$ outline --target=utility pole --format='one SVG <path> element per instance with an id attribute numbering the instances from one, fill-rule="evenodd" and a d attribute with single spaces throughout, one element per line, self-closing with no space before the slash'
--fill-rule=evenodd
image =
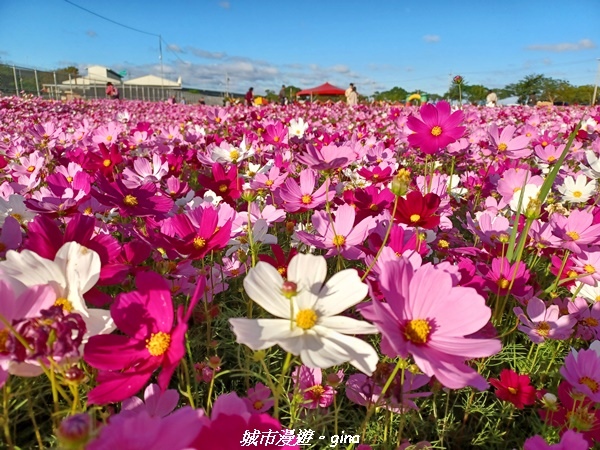
<path id="1" fill-rule="evenodd" d="M 598 70 L 595 83 L 592 99 L 591 106 L 593 106 L 595 105 L 598 87 L 600 80 L 600 58 L 597 59 L 598 63 Z"/>
<path id="2" fill-rule="evenodd" d="M 160 61 L 161 77 L 161 101 L 164 100 L 164 73 L 163 64 L 162 43 L 162 37 L 163 36 L 159 35 L 159 57 Z"/>

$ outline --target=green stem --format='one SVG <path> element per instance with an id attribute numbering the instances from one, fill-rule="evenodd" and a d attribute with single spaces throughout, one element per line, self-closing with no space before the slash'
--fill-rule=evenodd
<path id="1" fill-rule="evenodd" d="M 8 406 L 10 393 L 9 392 L 10 388 L 8 383 L 6 383 L 3 388 L 3 412 L 4 410 L 3 417 L 3 428 L 7 446 L 10 450 L 14 450 L 14 446 L 11 435 L 9 417 L 9 410 Z"/>
<path id="2" fill-rule="evenodd" d="M 386 230 L 386 234 L 385 235 L 382 243 L 373 261 L 369 266 L 361 278 L 361 281 L 364 281 L 378 260 L 383 250 L 386 245 L 392 230 L 394 218 L 397 208 L 399 196 L 396 196 L 393 207 L 392 213 L 389 224 Z"/>

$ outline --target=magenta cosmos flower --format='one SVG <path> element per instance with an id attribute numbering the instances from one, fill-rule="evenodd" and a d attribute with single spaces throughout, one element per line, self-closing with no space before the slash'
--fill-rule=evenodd
<path id="1" fill-rule="evenodd" d="M 380 285 L 387 303 L 374 301 L 360 311 L 364 317 L 372 322 L 382 332 L 381 351 L 388 356 L 406 358 L 410 353 L 418 366 L 426 375 L 434 376 L 446 387 L 456 389 L 469 385 L 481 390 L 487 389 L 488 384 L 482 376 L 465 364 L 466 360 L 491 356 L 501 351 L 501 342 L 496 339 L 480 339 L 468 337 L 487 325 L 491 316 L 491 310 L 485 303 L 484 298 L 471 288 L 453 286 L 452 277 L 449 273 L 428 264 L 414 271 L 409 261 L 403 258 L 397 261 L 391 261 L 384 264 L 380 276 Z"/>
<path id="2" fill-rule="evenodd" d="M 111 315 L 122 335 L 100 335 L 91 337 L 84 349 L 84 360 L 91 366 L 99 370 L 97 380 L 99 385 L 88 393 L 88 404 L 103 404 L 122 401 L 134 395 L 143 388 L 156 370 L 163 367 L 157 379 L 158 384 L 163 391 L 167 388 L 172 375 L 185 353 L 184 343 L 188 320 L 200 293 L 204 291 L 203 283 L 199 283 L 185 315 L 181 306 L 177 312 L 177 323 L 174 325 L 174 312 L 169 286 L 161 276 L 152 272 L 142 272 L 137 275 L 136 282 L 137 291 L 119 294 L 111 307 Z"/>
<path id="3" fill-rule="evenodd" d="M 594 342 L 589 350 L 582 350 L 575 352 L 574 350 L 566 357 L 564 366 L 560 369 L 560 373 L 571 386 L 577 391 L 583 394 L 595 403 L 600 402 L 600 344 L 599 340 Z"/>
<path id="4" fill-rule="evenodd" d="M 450 106 L 447 102 L 441 101 L 435 105 L 427 103 L 420 108 L 421 121 L 414 116 L 410 116 L 407 121 L 407 125 L 414 133 L 408 136 L 409 144 L 414 147 L 419 147 L 422 152 L 426 154 L 432 154 L 454 142 L 463 136 L 465 132 L 465 127 L 459 126 L 464 119 L 464 115 L 462 111 L 456 111 L 451 114 Z"/>

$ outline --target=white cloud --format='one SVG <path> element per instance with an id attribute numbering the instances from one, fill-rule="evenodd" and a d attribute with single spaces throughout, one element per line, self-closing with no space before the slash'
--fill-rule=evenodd
<path id="1" fill-rule="evenodd" d="M 189 51 L 196 56 L 200 58 L 208 59 L 212 59 L 219 60 L 224 58 L 227 56 L 226 53 L 222 52 L 214 52 L 201 49 L 193 47 L 188 47 Z"/>
<path id="2" fill-rule="evenodd" d="M 170 44 L 167 46 L 168 50 L 169 50 L 175 53 L 184 53 L 183 51 L 178 45 L 174 44 Z"/>
<path id="3" fill-rule="evenodd" d="M 428 43 L 436 43 L 440 41 L 440 36 L 438 35 L 429 35 L 429 34 L 423 36 L 423 40 Z"/>
<path id="4" fill-rule="evenodd" d="M 547 44 L 538 44 L 527 46 L 526 49 L 536 51 L 559 52 L 576 51 L 596 48 L 596 44 L 592 40 L 588 39 L 583 39 L 576 43 L 569 43 Z"/>
<path id="5" fill-rule="evenodd" d="M 228 1 L 221 1 L 220 3 L 219 1 L 219 6 L 225 9 L 229 9 L 230 7 L 230 2 Z"/>

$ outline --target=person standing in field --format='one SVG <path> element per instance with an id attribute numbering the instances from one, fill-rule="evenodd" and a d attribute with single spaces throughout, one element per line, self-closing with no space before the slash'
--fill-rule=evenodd
<path id="1" fill-rule="evenodd" d="M 353 106 L 358 104 L 358 95 L 357 91 L 356 86 L 353 85 L 351 90 L 349 94 L 347 96 L 347 103 L 349 106 Z"/>
<path id="2" fill-rule="evenodd" d="M 486 99 L 486 103 L 488 107 L 496 107 L 498 102 L 498 98 L 495 92 L 489 90 Z"/>
<path id="3" fill-rule="evenodd" d="M 106 89 L 105 91 L 108 98 L 113 99 L 119 99 L 119 94 L 118 90 L 111 82 L 107 82 Z"/>
<path id="4" fill-rule="evenodd" d="M 350 106 L 349 99 L 349 98 L 351 94 L 354 87 L 354 84 L 352 83 L 350 83 L 348 88 L 346 89 L 345 94 L 347 101 L 347 102 Z"/>
<path id="5" fill-rule="evenodd" d="M 248 106 L 252 106 L 253 102 L 253 87 L 250 87 L 245 96 L 246 104 Z"/>
<path id="6" fill-rule="evenodd" d="M 279 93 L 279 101 L 281 105 L 285 105 L 286 103 L 287 98 L 286 97 L 286 91 L 285 93 L 286 86 L 284 85 L 282 85 L 282 87 Z"/>

